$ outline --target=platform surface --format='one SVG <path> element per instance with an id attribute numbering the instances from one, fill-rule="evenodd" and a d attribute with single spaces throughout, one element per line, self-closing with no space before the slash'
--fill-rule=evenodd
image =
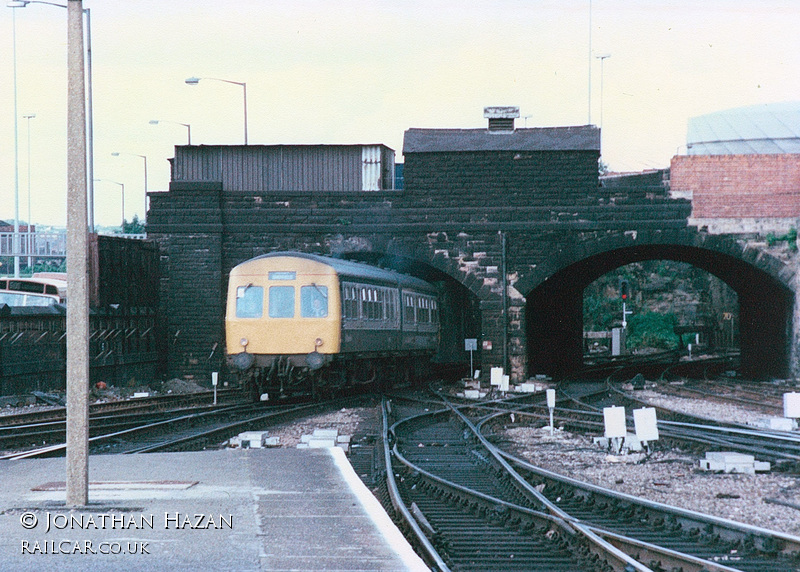
<path id="1" fill-rule="evenodd" d="M 90 456 L 89 506 L 71 510 L 65 508 L 65 458 L 0 462 L 0 570 L 7 571 L 237 571 L 309 570 L 378 571 L 427 570 L 373 496 L 359 480 L 340 449 L 235 449 L 205 452 Z"/>

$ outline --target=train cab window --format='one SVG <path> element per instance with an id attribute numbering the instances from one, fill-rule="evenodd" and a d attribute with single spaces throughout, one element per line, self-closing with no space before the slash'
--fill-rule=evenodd
<path id="1" fill-rule="evenodd" d="M 271 286 L 269 289 L 269 317 L 274 318 L 292 318 L 295 314 L 295 288 L 292 286 Z"/>
<path id="2" fill-rule="evenodd" d="M 236 294 L 236 318 L 260 318 L 263 313 L 263 301 L 264 295 L 263 288 L 259 286 L 248 285 L 237 287 Z"/>
<path id="3" fill-rule="evenodd" d="M 318 286 L 313 284 L 310 286 L 301 286 L 300 292 L 301 317 L 306 317 L 319 318 L 328 316 L 328 290 L 326 286 Z"/>

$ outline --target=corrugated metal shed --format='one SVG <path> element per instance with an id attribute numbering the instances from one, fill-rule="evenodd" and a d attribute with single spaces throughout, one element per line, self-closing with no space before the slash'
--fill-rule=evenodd
<path id="1" fill-rule="evenodd" d="M 531 128 L 517 129 L 513 131 L 490 131 L 486 129 L 427 129 L 413 128 L 405 131 L 403 153 L 482 151 L 543 151 L 600 150 L 600 129 L 594 126 L 573 126 L 571 127 Z"/>
<path id="2" fill-rule="evenodd" d="M 222 182 L 224 190 L 271 191 L 325 191 L 338 192 L 393 189 L 394 151 L 383 145 L 290 145 L 202 146 L 177 146 L 172 164 L 172 181 L 209 181 Z"/>
<path id="3" fill-rule="evenodd" d="M 786 102 L 743 107 L 721 111 L 689 119 L 687 138 L 687 154 L 692 155 L 765 154 L 791 154 L 800 153 L 800 102 Z"/>

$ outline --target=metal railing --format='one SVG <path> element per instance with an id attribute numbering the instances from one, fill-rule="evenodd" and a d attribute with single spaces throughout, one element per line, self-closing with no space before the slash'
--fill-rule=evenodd
<path id="1" fill-rule="evenodd" d="M 0 256 L 41 257 L 66 257 L 66 233 L 45 233 L 35 232 L 31 233 L 25 232 L 16 233 L 10 232 L 0 232 Z"/>
<path id="2" fill-rule="evenodd" d="M 14 256 L 35 258 L 46 257 L 62 258 L 66 256 L 66 233 L 62 231 L 45 233 L 39 232 L 30 233 L 26 232 L 17 233 L 18 238 L 15 242 L 15 232 L 0 232 L 0 257 L 14 257 Z M 130 239 L 143 240 L 147 238 L 147 234 L 112 234 L 115 236 Z"/>

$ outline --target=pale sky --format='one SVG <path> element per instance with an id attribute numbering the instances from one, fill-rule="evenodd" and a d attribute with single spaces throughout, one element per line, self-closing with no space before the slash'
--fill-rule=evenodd
<path id="1" fill-rule="evenodd" d="M 601 124 L 601 66 L 597 56 L 610 54 L 603 64 L 602 158 L 612 170 L 629 171 L 667 167 L 672 156 L 684 150 L 688 117 L 741 106 L 800 99 L 800 3 L 795 0 L 539 0 L 375 0 L 84 0 L 83 7 L 91 9 L 93 66 L 95 179 L 95 217 L 97 225 L 119 225 L 122 214 L 118 183 L 125 184 L 125 217 L 143 214 L 144 168 L 139 155 L 147 156 L 149 190 L 167 190 L 173 146 L 186 143 L 186 128 L 172 123 L 148 124 L 154 119 L 190 124 L 193 144 L 243 144 L 242 88 L 205 79 L 195 87 L 183 83 L 190 76 L 225 79 L 247 83 L 249 144 L 338 144 L 383 143 L 394 149 L 401 162 L 403 132 L 410 127 L 469 128 L 486 126 L 482 108 L 493 105 L 520 106 L 519 127 Z M 16 11 L 16 30 L 20 219 L 28 220 L 28 127 L 30 123 L 31 218 L 35 224 L 64 226 L 66 217 L 66 10 L 38 3 L 12 10 L 3 3 L 0 13 L 0 220 L 14 218 L 13 58 L 12 12 Z"/>

